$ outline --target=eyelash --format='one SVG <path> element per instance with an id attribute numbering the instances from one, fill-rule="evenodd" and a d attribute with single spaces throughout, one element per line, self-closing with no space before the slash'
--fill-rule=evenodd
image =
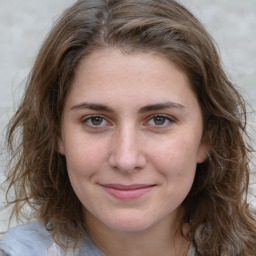
<path id="1" fill-rule="evenodd" d="M 161 114 L 156 114 L 152 116 L 148 119 L 147 123 L 149 123 L 150 120 L 154 120 L 156 118 L 164 118 L 164 122 L 163 126 L 162 124 L 155 124 L 152 126 L 159 128 L 165 127 L 169 125 L 171 124 L 169 123 L 174 123 L 174 119 L 167 115 Z M 164 123 L 169 122 L 166 124 Z"/>
<path id="2" fill-rule="evenodd" d="M 106 118 L 100 115 L 90 115 L 92 116 L 88 116 L 82 119 L 82 123 L 91 128 L 95 129 L 99 129 L 104 127 L 106 125 L 102 125 L 102 123 L 101 123 L 98 125 L 93 124 L 92 122 L 93 118 L 99 118 L 103 121 L 101 122 L 105 122 L 109 124 L 107 125 L 111 125 L 109 123 L 106 119 Z M 88 123 L 91 122 L 91 124 Z"/>
<path id="3" fill-rule="evenodd" d="M 154 128 L 162 128 L 166 127 L 172 123 L 176 122 L 175 121 L 174 119 L 167 115 L 161 114 L 156 114 L 149 117 L 145 124 L 145 126 L 151 126 Z M 92 115 L 90 116 L 86 116 L 86 117 L 82 119 L 82 123 L 86 125 L 88 127 L 94 129 L 101 129 L 105 127 L 106 126 L 111 126 L 111 124 L 104 116 L 98 115 Z M 151 125 L 150 122 L 151 120 L 155 121 L 156 118 L 162 118 L 164 119 L 164 123 L 162 124 L 157 124 L 155 123 Z M 93 124 L 92 122 L 93 118 L 99 118 L 102 122 L 99 123 L 99 125 Z M 102 123 L 103 121 L 103 125 Z M 167 125 L 166 123 L 167 121 Z"/>

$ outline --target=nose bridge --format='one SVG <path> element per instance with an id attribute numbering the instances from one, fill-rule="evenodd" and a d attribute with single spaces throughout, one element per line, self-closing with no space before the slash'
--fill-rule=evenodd
<path id="1" fill-rule="evenodd" d="M 135 125 L 124 125 L 119 128 L 114 137 L 113 144 L 112 143 L 113 148 L 111 156 L 111 162 L 112 166 L 123 172 L 130 172 L 142 168 L 145 164 L 146 160 L 140 144 L 140 133 L 138 129 Z"/>

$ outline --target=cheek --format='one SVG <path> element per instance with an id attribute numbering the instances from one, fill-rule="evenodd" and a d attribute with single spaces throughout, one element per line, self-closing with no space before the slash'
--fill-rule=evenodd
<path id="1" fill-rule="evenodd" d="M 71 176 L 90 176 L 95 172 L 101 168 L 98 167 L 100 167 L 105 157 L 105 152 L 104 147 L 90 144 L 90 143 L 78 143 L 75 145 L 70 146 L 72 147 L 67 147 L 69 151 L 66 151 L 66 156 L 67 168 L 70 175 Z"/>
<path id="2" fill-rule="evenodd" d="M 159 171 L 164 173 L 169 176 L 176 179 L 182 179 L 189 176 L 193 177 L 195 172 L 197 161 L 197 147 L 195 147 L 196 143 L 192 143 L 194 141 L 187 137 L 181 136 L 180 137 L 176 136 L 176 138 L 168 140 L 164 143 L 159 146 L 155 145 L 151 154 L 152 158 L 152 163 L 156 166 Z"/>
<path id="3" fill-rule="evenodd" d="M 105 156 L 103 148 L 97 146 L 87 145 L 80 145 L 76 144 L 76 147 L 69 147 L 69 149 L 66 153 L 66 157 L 67 167 L 69 178 L 74 191 L 79 199 L 83 205 L 89 205 L 92 203 L 91 198 L 95 200 L 94 204 L 98 204 L 97 201 L 101 201 L 96 197 L 91 197 L 87 195 L 94 193 L 95 176 L 97 178 L 101 170 L 104 170 L 103 165 L 103 160 Z"/>

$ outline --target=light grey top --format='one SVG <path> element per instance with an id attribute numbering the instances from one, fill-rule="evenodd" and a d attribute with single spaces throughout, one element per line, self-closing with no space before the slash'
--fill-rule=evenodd
<path id="1" fill-rule="evenodd" d="M 12 228 L 6 233 L 4 237 L 0 242 L 0 251 L 2 250 L 2 254 L 0 252 L 0 256 L 65 256 L 105 256 L 105 254 L 96 247 L 89 237 L 85 238 L 80 248 L 74 251 L 72 249 L 65 254 L 63 250 L 56 244 L 54 242 L 51 235 L 47 230 L 42 222 L 36 221 L 31 223 L 19 226 Z M 194 247 L 190 246 L 187 256 L 195 256 L 195 252 Z"/>

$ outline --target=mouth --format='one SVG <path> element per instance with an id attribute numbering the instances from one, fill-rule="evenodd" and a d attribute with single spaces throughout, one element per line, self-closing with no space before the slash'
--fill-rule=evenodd
<path id="1" fill-rule="evenodd" d="M 108 193 L 112 196 L 119 199 L 128 200 L 134 199 L 138 198 L 151 191 L 156 185 L 154 184 L 149 184 L 151 185 L 145 184 L 133 184 L 129 185 L 117 184 L 101 184 L 102 188 Z"/>

